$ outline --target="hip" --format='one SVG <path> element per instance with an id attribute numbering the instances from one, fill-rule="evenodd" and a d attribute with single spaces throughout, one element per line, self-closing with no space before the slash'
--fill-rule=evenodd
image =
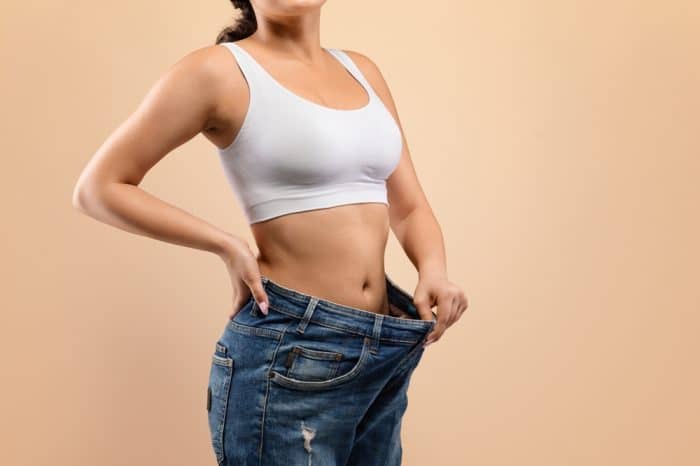
<path id="1" fill-rule="evenodd" d="M 357 426 L 376 425 L 369 419 L 383 419 L 377 431 L 366 433 L 364 439 L 376 434 L 378 442 L 394 445 L 389 449 L 398 455 L 400 418 L 406 405 L 406 392 L 411 375 L 424 353 L 423 341 L 435 324 L 435 314 L 431 320 L 421 320 L 409 294 L 385 274 L 387 300 L 399 309 L 404 317 L 384 315 L 340 304 L 284 286 L 263 275 L 263 284 L 269 300 L 269 314 L 263 314 L 251 297 L 227 323 L 216 344 L 212 360 L 207 406 L 214 449 L 220 464 L 296 464 L 312 451 L 327 458 L 326 464 L 346 464 L 348 456 L 362 448 L 355 440 Z M 328 451 L 300 450 L 298 440 L 314 431 L 316 446 Z M 363 464 L 373 465 L 369 456 L 362 454 Z"/>

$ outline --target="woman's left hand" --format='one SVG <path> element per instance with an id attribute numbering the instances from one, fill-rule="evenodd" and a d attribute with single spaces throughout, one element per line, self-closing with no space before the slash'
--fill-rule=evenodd
<path id="1" fill-rule="evenodd" d="M 431 307 L 437 306 L 437 323 L 425 339 L 424 347 L 440 339 L 445 330 L 457 321 L 468 307 L 468 302 L 464 291 L 457 285 L 449 281 L 445 275 L 432 275 L 428 274 L 420 277 L 414 293 L 414 304 L 423 320 L 433 319 Z"/>

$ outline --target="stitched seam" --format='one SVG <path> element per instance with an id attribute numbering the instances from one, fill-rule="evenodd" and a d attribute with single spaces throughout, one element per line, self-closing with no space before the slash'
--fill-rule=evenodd
<path id="1" fill-rule="evenodd" d="M 284 374 L 277 373 L 274 378 L 274 382 L 287 387 L 300 390 L 321 390 L 333 388 L 339 385 L 349 383 L 357 377 L 359 372 L 362 371 L 371 355 L 371 337 L 364 337 L 362 353 L 360 354 L 360 358 L 353 369 L 346 373 L 333 379 L 322 381 L 302 381 L 285 378 Z"/>
<path id="2" fill-rule="evenodd" d="M 311 359 L 324 360 L 335 360 L 338 356 L 342 357 L 344 355 L 342 353 L 334 351 L 317 350 L 313 349 L 299 344 L 295 345 L 298 349 L 299 353 L 304 356 Z"/>
<path id="3" fill-rule="evenodd" d="M 396 369 L 396 373 L 400 373 L 408 365 L 408 361 L 410 361 L 413 357 L 415 355 L 421 350 L 423 344 L 424 343 L 420 342 L 405 355 L 397 364 Z"/>
<path id="4" fill-rule="evenodd" d="M 233 331 L 250 335 L 256 335 L 276 339 L 280 339 L 282 335 L 279 331 L 267 328 L 256 327 L 252 327 L 230 320 L 228 324 L 229 329 Z"/>
<path id="5" fill-rule="evenodd" d="M 312 317 L 310 322 L 320 326 L 359 336 L 365 336 L 365 334 L 360 332 L 355 331 L 344 327 L 338 327 L 327 323 L 319 322 Z M 384 337 L 380 337 L 380 341 L 400 343 L 413 344 L 423 339 L 410 340 Z M 293 317 L 297 317 L 299 315 L 285 311 L 275 306 L 270 305 L 269 308 L 286 315 Z"/>
<path id="6" fill-rule="evenodd" d="M 258 451 L 259 461 L 259 466 L 262 466 L 262 458 L 266 415 L 269 396 L 271 388 L 271 382 L 269 374 L 274 366 L 280 346 L 289 327 L 289 326 L 282 331 L 272 357 L 272 361 L 265 376 L 266 382 L 266 393 L 263 402 L 263 406 L 261 424 L 261 431 Z"/>
<path id="7" fill-rule="evenodd" d="M 219 450 L 216 455 L 218 464 L 221 464 L 225 458 L 224 441 L 224 430 L 227 417 L 228 407 L 228 401 L 231 388 L 233 372 L 233 363 L 220 366 L 224 372 L 223 383 L 219 396 L 223 399 L 219 401 L 224 403 L 221 412 L 221 417 L 216 434 L 216 440 Z"/>
<path id="8" fill-rule="evenodd" d="M 392 323 L 396 323 L 413 327 L 422 328 L 431 322 L 423 320 L 399 318 L 389 315 L 383 315 L 387 322 Z M 340 314 L 344 316 L 357 318 L 358 314 L 352 312 L 347 310 L 335 307 L 331 309 L 320 307 L 323 311 Z M 285 297 L 299 304 L 304 304 L 304 298 L 291 294 L 292 292 L 285 290 L 283 293 Z M 339 304 L 333 304 L 336 306 L 343 306 Z M 366 312 L 371 314 L 370 310 Z M 360 316 L 363 317 L 370 317 L 368 316 Z"/>
<path id="9" fill-rule="evenodd" d="M 335 313 L 341 313 L 344 315 L 352 317 L 368 317 L 364 314 L 372 314 L 370 311 L 363 311 L 342 304 L 323 299 L 325 300 L 321 300 L 332 304 L 333 308 L 323 308 L 324 311 Z M 275 287 L 275 292 L 282 294 L 284 297 L 303 305 L 304 301 L 308 301 L 308 295 L 305 295 L 295 290 L 287 288 L 282 285 L 272 282 L 271 286 Z M 418 319 L 410 319 L 400 318 L 389 315 L 384 315 L 386 321 L 396 323 L 402 325 L 406 324 L 408 325 L 422 327 L 429 322 Z M 406 292 L 395 286 L 403 294 L 405 298 L 411 300 L 410 296 Z M 359 314 L 358 311 L 362 311 L 363 314 Z"/>

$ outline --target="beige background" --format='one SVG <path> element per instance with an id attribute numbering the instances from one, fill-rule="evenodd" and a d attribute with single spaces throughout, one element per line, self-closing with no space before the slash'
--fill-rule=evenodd
<path id="1" fill-rule="evenodd" d="M 445 233 L 450 278 L 463 286 L 472 304 L 464 317 L 427 351 L 413 379 L 403 433 L 405 466 L 700 465 L 699 287 L 700 107 L 700 5 L 693 1 L 446 1 L 335 1 L 323 7 L 322 44 L 361 51 L 379 63 L 393 91 L 421 180 Z M 129 234 L 84 217 L 71 207 L 71 192 L 80 170 L 106 137 L 130 113 L 164 70 L 187 52 L 210 43 L 233 15 L 228 2 L 45 2 L 9 0 L 0 7 L 2 202 L 2 264 L 0 465 L 214 465 L 206 424 L 205 397 L 210 353 L 226 319 L 230 290 L 225 269 L 216 256 Z M 147 176 L 143 188 L 251 241 L 242 212 L 225 181 L 213 146 L 201 135 L 172 153 Z M 417 276 L 392 236 L 386 270 L 410 291 Z"/>

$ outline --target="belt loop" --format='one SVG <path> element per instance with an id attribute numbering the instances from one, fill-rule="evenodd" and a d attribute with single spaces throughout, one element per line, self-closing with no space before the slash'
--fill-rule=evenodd
<path id="1" fill-rule="evenodd" d="M 309 322 L 318 302 L 318 298 L 314 296 L 311 296 L 308 304 L 299 324 L 297 325 L 296 330 L 297 333 L 303 334 L 305 329 Z"/>
<path id="2" fill-rule="evenodd" d="M 381 331 L 382 324 L 383 322 L 384 316 L 380 314 L 375 315 L 371 345 L 369 351 L 373 354 L 377 354 L 379 346 Z"/>

